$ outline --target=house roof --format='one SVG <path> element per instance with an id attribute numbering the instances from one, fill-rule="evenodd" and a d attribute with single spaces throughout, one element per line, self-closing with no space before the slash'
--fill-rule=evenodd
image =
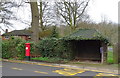
<path id="1" fill-rule="evenodd" d="M 101 40 L 108 41 L 107 38 L 104 37 L 101 33 L 94 29 L 80 29 L 76 31 L 65 37 L 63 37 L 63 39 L 68 40 Z"/>
<path id="2" fill-rule="evenodd" d="M 27 30 L 16 30 L 6 33 L 2 34 L 2 36 L 31 36 L 32 32 Z"/>

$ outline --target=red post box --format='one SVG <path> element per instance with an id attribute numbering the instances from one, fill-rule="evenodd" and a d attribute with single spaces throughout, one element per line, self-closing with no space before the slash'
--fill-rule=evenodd
<path id="1" fill-rule="evenodd" d="M 25 43 L 25 47 L 26 51 L 25 53 L 27 61 L 28 60 L 30 60 L 30 43 Z"/>

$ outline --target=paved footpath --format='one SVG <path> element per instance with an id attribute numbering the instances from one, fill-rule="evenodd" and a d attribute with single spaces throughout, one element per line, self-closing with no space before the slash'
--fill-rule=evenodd
<path id="1" fill-rule="evenodd" d="M 39 64 L 28 64 L 24 62 L 22 63 L 17 62 L 16 64 L 16 62 L 12 62 L 4 61 L 0 67 L 1 69 L 2 67 L 2 76 L 113 76 L 113 77 L 118 75 L 116 74 L 115 74 L 108 72 L 110 73 L 99 71 L 86 69 L 67 67 L 69 68 L 62 66 L 54 65 L 38 63 Z"/>

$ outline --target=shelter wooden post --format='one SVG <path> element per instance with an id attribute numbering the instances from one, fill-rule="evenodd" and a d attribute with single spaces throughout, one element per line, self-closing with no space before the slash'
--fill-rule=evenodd
<path id="1" fill-rule="evenodd" d="M 119 48 L 118 47 L 120 44 L 119 43 L 115 43 L 117 44 L 114 44 L 113 51 L 113 55 L 114 63 L 116 64 L 120 63 L 119 62 L 120 57 L 119 59 L 119 54 L 118 51 L 119 53 Z"/>
<path id="2" fill-rule="evenodd" d="M 103 41 L 102 43 L 103 51 L 101 54 L 102 54 L 101 57 L 102 55 L 101 60 L 102 65 L 103 64 L 106 64 L 107 62 L 107 43 L 106 45 Z"/>

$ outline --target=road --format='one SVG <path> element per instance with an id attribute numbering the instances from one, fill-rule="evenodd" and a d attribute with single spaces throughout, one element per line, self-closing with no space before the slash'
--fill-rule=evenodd
<path id="1" fill-rule="evenodd" d="M 1 69 L 2 67 L 2 76 L 104 76 L 102 75 L 115 76 L 112 74 L 105 73 L 99 72 L 89 71 L 82 69 L 81 69 L 65 68 L 57 66 L 56 67 L 54 66 L 49 66 L 44 64 L 42 65 L 26 64 L 20 63 L 4 62 L 2 62 L 2 66 L 0 66 Z"/>

